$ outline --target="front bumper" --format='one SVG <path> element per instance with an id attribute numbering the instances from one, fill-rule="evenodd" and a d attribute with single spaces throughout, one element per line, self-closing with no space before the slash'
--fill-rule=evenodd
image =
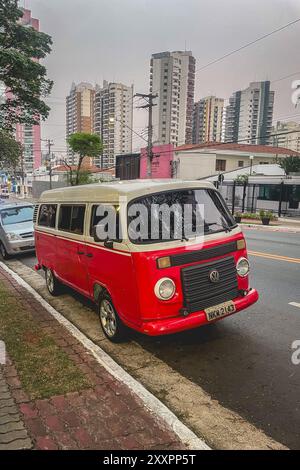
<path id="1" fill-rule="evenodd" d="M 22 253 L 31 252 L 35 250 L 35 240 L 34 238 L 30 238 L 28 239 L 12 241 L 7 241 L 5 245 L 7 253 L 10 255 L 14 255 Z"/>
<path id="2" fill-rule="evenodd" d="M 208 322 L 204 310 L 190 314 L 184 318 L 184 316 L 163 320 L 144 322 L 141 327 L 141 332 L 148 335 L 153 336 L 176 333 L 190 329 L 196 328 L 203 325 L 214 323 L 212 322 Z M 257 291 L 254 289 L 250 289 L 246 295 L 242 297 L 239 297 L 233 300 L 236 310 L 233 315 L 238 312 L 248 307 L 257 301 L 259 296 Z M 232 315 L 227 315 L 215 321 L 219 321 Z"/>

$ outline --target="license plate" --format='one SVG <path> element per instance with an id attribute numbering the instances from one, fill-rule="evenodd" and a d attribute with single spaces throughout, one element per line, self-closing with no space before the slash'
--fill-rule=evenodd
<path id="1" fill-rule="evenodd" d="M 224 303 L 208 308 L 204 310 L 206 315 L 207 321 L 213 321 L 231 314 L 235 312 L 237 310 L 233 301 L 229 301 Z"/>

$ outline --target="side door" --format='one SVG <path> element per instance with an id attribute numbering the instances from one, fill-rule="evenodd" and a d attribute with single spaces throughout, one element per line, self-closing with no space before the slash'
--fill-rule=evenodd
<path id="1" fill-rule="evenodd" d="M 58 265 L 58 273 L 59 277 L 68 284 L 78 290 L 85 295 L 89 295 L 89 283 L 86 260 L 86 246 L 84 238 L 84 224 L 86 212 L 86 204 L 61 204 L 59 212 L 58 229 L 58 248 L 57 252 L 59 260 Z"/>
<path id="2" fill-rule="evenodd" d="M 109 247 L 103 242 L 96 242 L 93 237 L 93 227 L 100 223 L 101 225 L 101 216 L 97 216 L 97 210 L 99 206 L 107 206 L 111 204 L 91 204 L 89 223 L 89 229 L 86 233 L 87 255 L 86 259 L 88 268 L 91 295 L 93 296 L 95 285 L 99 285 L 105 288 L 111 296 L 115 307 L 119 315 L 126 323 L 138 325 L 140 321 L 136 282 L 132 256 L 128 249 L 127 244 L 121 239 L 123 234 L 119 235 L 120 217 L 118 209 L 116 213 L 116 236 L 113 240 L 113 247 Z"/>

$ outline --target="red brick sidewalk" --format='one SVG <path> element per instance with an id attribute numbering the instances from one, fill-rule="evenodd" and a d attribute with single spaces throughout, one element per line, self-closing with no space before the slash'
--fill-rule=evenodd
<path id="1" fill-rule="evenodd" d="M 128 387 L 114 379 L 78 341 L 39 304 L 26 290 L 21 287 L 4 271 L 0 269 L 0 284 L 16 299 L 22 303 L 22 308 L 27 309 L 37 325 L 53 338 L 55 342 L 81 370 L 91 385 L 86 389 L 58 396 L 52 396 L 42 399 L 33 399 L 24 388 L 18 377 L 18 372 L 12 362 L 2 368 L 4 377 L 1 378 L 8 386 L 10 395 L 14 402 L 13 409 L 16 422 L 24 423 L 33 447 L 37 449 L 102 449 L 106 450 L 127 449 L 184 449 L 184 445 L 179 441 L 178 437 L 146 409 L 138 397 L 133 394 Z M 2 418 L 8 420 L 10 414 L 8 409 L 6 415 L 2 413 Z M 0 411 L 5 409 L 1 404 L 0 396 Z M 17 441 L 13 446 L 17 447 Z"/>

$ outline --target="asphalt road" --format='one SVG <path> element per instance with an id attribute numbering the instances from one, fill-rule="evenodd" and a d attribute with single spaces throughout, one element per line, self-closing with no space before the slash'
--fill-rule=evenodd
<path id="1" fill-rule="evenodd" d="M 198 384 L 224 406 L 238 413 L 275 439 L 291 448 L 300 449 L 300 366 L 293 365 L 291 360 L 292 350 L 291 345 L 294 340 L 300 340 L 300 308 L 288 304 L 291 302 L 300 303 L 300 264 L 287 259 L 264 257 L 270 255 L 300 259 L 300 233 L 282 233 L 249 229 L 245 233 L 249 250 L 264 256 L 250 255 L 251 267 L 251 284 L 260 292 L 260 299 L 258 303 L 247 310 L 213 325 L 188 332 L 156 339 L 134 334 L 134 340 L 189 379 Z M 35 263 L 35 257 L 21 257 L 22 262 L 32 268 Z"/>

